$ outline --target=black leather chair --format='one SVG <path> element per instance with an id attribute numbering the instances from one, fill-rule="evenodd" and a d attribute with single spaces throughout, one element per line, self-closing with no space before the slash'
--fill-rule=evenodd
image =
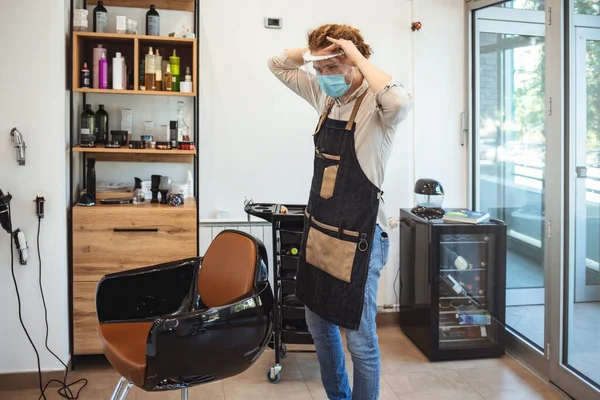
<path id="1" fill-rule="evenodd" d="M 96 307 L 100 325 L 98 333 L 105 356 L 116 371 L 122 376 L 111 398 L 125 400 L 134 385 L 148 391 L 182 389 L 182 399 L 187 399 L 188 387 L 233 376 L 242 373 L 261 355 L 269 341 L 272 331 L 273 296 L 267 277 L 267 253 L 264 245 L 254 237 L 243 232 L 228 230 L 222 232 L 214 239 L 204 257 L 189 259 L 107 275 L 97 284 Z"/>

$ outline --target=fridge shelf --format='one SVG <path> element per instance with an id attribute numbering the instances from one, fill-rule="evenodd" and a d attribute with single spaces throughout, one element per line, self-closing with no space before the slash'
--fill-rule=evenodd
<path id="1" fill-rule="evenodd" d="M 455 269 L 441 269 L 438 271 L 443 272 L 455 272 L 460 273 L 472 271 L 485 271 L 488 269 L 484 268 L 474 268 L 470 269 L 461 270 Z"/>
<path id="2" fill-rule="evenodd" d="M 487 297 L 485 296 L 469 296 L 463 295 L 465 296 L 460 296 L 454 297 L 456 296 L 446 297 L 439 297 L 440 300 L 450 299 L 455 300 L 459 300 L 478 299 L 484 299 Z"/>

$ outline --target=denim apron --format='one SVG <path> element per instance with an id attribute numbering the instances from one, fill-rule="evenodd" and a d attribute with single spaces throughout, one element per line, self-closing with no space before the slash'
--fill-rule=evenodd
<path id="1" fill-rule="evenodd" d="M 382 191 L 370 181 L 359 164 L 355 149 L 354 135 L 356 126 L 354 121 L 367 90 L 355 102 L 349 121 L 334 120 L 328 117 L 334 103 L 330 101 L 319 121 L 314 136 L 315 151 L 313 175 L 310 193 L 305 215 L 305 220 L 296 281 L 296 296 L 309 309 L 330 323 L 351 330 L 358 330 L 364 304 L 364 294 L 373 239 Z"/>

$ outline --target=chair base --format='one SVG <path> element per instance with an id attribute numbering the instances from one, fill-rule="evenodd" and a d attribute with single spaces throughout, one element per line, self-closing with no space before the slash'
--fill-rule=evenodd
<path id="1" fill-rule="evenodd" d="M 126 400 L 132 387 L 135 385 L 129 381 L 123 390 L 123 385 L 128 381 L 123 377 L 121 377 L 115 388 L 110 400 Z M 185 387 L 181 389 L 181 400 L 188 400 L 188 389 L 189 388 Z"/>

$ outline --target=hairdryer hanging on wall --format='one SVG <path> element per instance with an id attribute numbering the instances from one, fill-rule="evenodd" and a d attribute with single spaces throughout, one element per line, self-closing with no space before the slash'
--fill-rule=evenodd
<path id="1" fill-rule="evenodd" d="M 16 127 L 11 130 L 10 134 L 11 136 L 11 140 L 15 145 L 16 152 L 17 156 L 17 161 L 19 165 L 25 165 L 25 152 L 26 146 L 22 135 Z"/>
<path id="2" fill-rule="evenodd" d="M 6 196 L 0 188 L 0 224 L 7 233 L 12 234 L 12 227 L 9 208 L 10 206 L 10 201 L 12 200 L 12 196 L 9 192 Z"/>
<path id="3" fill-rule="evenodd" d="M 0 224 L 5 231 L 10 234 L 14 240 L 15 246 L 18 251 L 21 265 L 26 265 L 28 260 L 28 246 L 24 232 L 19 229 L 12 231 L 12 223 L 10 211 L 10 201 L 12 200 L 12 196 L 10 193 L 4 194 L 0 188 Z"/>

